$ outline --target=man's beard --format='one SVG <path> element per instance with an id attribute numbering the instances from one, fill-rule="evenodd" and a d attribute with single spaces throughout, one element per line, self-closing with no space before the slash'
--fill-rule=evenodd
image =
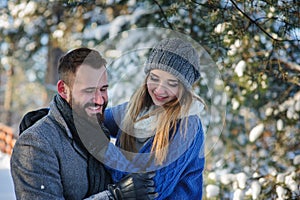
<path id="1" fill-rule="evenodd" d="M 76 103 L 76 101 L 71 94 L 70 102 L 69 103 L 74 113 L 72 114 L 75 114 L 82 118 L 86 119 L 87 120 L 96 125 L 96 124 L 98 125 L 102 123 L 103 123 L 104 119 L 104 113 L 105 109 L 107 106 L 108 102 L 106 101 L 102 106 L 102 114 L 100 113 L 93 114 L 92 116 L 89 116 L 86 111 L 85 109 L 90 106 L 94 106 L 97 104 L 91 103 L 87 103 L 83 106 L 79 105 L 81 104 Z"/>

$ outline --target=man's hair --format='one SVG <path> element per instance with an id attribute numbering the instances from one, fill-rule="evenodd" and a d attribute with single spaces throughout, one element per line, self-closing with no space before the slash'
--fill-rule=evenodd
<path id="1" fill-rule="evenodd" d="M 58 64 L 58 71 L 59 79 L 64 81 L 67 84 L 72 85 L 77 70 L 80 65 L 85 64 L 97 69 L 102 67 L 106 65 L 106 60 L 102 57 L 98 51 L 83 47 L 82 48 L 78 48 L 67 53 L 60 58 Z"/>

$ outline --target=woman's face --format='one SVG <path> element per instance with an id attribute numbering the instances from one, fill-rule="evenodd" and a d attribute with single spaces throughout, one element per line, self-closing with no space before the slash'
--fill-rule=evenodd
<path id="1" fill-rule="evenodd" d="M 167 103 L 176 98 L 178 98 L 179 92 L 179 86 L 180 82 L 179 81 L 176 77 L 169 73 L 162 70 L 156 69 L 152 70 L 151 70 L 149 75 L 147 79 L 147 86 L 148 92 L 150 95 L 154 104 L 158 106 L 161 106 Z"/>

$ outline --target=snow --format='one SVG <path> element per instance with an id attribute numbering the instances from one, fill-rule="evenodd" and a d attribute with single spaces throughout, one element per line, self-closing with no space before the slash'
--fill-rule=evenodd
<path id="1" fill-rule="evenodd" d="M 234 191 L 233 200 L 243 200 L 244 198 L 244 194 L 243 190 L 239 189 L 238 189 Z"/>
<path id="2" fill-rule="evenodd" d="M 261 191 L 261 186 L 258 181 L 253 181 L 251 185 L 252 197 L 253 200 L 258 199 L 258 197 Z"/>
<path id="3" fill-rule="evenodd" d="M 15 197 L 13 184 L 12 179 L 10 172 L 10 156 L 1 152 L 0 153 L 0 181 L 1 179 L 0 186 L 0 199 L 11 200 L 17 199 Z"/>
<path id="4" fill-rule="evenodd" d="M 249 138 L 250 142 L 252 142 L 256 141 L 257 137 L 258 139 L 263 132 L 264 130 L 264 124 L 259 124 L 253 128 L 250 132 L 249 134 Z"/>
<path id="5" fill-rule="evenodd" d="M 295 166 L 300 164 L 300 155 L 298 155 L 294 157 L 293 161 L 293 165 L 295 165 Z"/>
<path id="6" fill-rule="evenodd" d="M 219 195 L 220 191 L 220 188 L 216 185 L 210 184 L 206 186 L 206 197 L 209 198 L 215 197 Z"/>
<path id="7" fill-rule="evenodd" d="M 278 199 L 280 200 L 284 200 L 286 198 L 285 195 L 287 191 L 281 186 L 276 186 L 276 192 L 278 196 Z"/>
<path id="8" fill-rule="evenodd" d="M 214 32 L 219 34 L 225 31 L 226 25 L 226 23 L 220 23 L 215 27 Z"/>
<path id="9" fill-rule="evenodd" d="M 244 189 L 246 188 L 247 175 L 243 172 L 240 173 L 239 172 L 236 176 L 236 179 L 238 183 L 239 188 Z"/>
<path id="10" fill-rule="evenodd" d="M 278 131 L 282 131 L 283 129 L 284 123 L 283 125 L 283 121 L 284 120 L 281 119 L 277 120 L 276 126 Z"/>
<path id="11" fill-rule="evenodd" d="M 297 193 L 298 191 L 298 185 L 296 181 L 294 180 L 296 177 L 296 172 L 292 171 L 294 172 L 292 172 L 288 175 L 285 178 L 285 183 L 291 191 Z"/>

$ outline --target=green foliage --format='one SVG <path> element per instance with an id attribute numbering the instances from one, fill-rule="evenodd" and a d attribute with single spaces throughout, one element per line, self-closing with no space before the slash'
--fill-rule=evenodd
<path id="1" fill-rule="evenodd" d="M 8 2 L 6 7 L 2 7 L 0 20 L 1 76 L 5 78 L 4 74 L 9 67 L 9 63 L 14 63 L 17 77 L 19 74 L 40 73 L 37 84 L 39 88 L 43 81 L 43 71 L 47 61 L 37 61 L 32 59 L 38 54 L 46 57 L 47 53 L 40 53 L 52 47 L 58 47 L 65 51 L 80 46 L 94 47 L 109 38 L 111 34 L 142 27 L 157 27 L 171 29 L 187 35 L 202 45 L 209 53 L 216 63 L 223 83 L 214 87 L 218 95 L 212 96 L 207 83 L 217 74 L 207 74 L 196 88 L 199 93 L 208 103 L 212 107 L 219 102 L 217 98 L 224 100 L 224 96 L 219 96 L 223 89 L 227 94 L 226 116 L 223 112 L 226 126 L 216 134 L 207 134 L 207 143 L 212 146 L 207 155 L 207 168 L 205 174 L 205 184 L 215 184 L 221 189 L 216 199 L 230 199 L 239 188 L 247 199 L 255 198 L 246 193 L 257 180 L 262 188 L 257 199 L 272 199 L 278 197 L 277 189 L 280 185 L 286 191 L 285 198 L 292 199 L 299 195 L 299 183 L 297 192 L 293 189 L 293 180 L 299 180 L 299 163 L 294 165 L 294 159 L 299 156 L 300 126 L 300 32 L 299 1 L 257 0 L 253 1 L 237 0 L 222 1 L 212 0 L 191 0 L 174 2 L 169 0 L 141 1 L 120 1 L 109 4 L 104 1 L 80 0 L 48 1 L 30 1 L 20 0 Z M 19 119 L 25 111 L 34 106 L 23 98 L 14 97 L 15 119 Z M 249 139 L 252 129 L 262 123 L 264 128 L 253 142 Z M 247 177 L 246 186 L 242 189 L 237 183 L 236 175 L 241 172 L 245 173 Z M 106 30 L 108 25 L 116 25 L 118 21 L 119 25 L 113 33 Z M 25 84 L 23 80 L 15 84 L 20 89 Z M 126 68 L 115 68 L 121 74 Z M 279 180 L 281 176 L 287 177 L 289 181 Z M 229 177 L 226 183 L 220 176 Z M 3 78 L 0 86 L 4 87 L 5 82 Z M 26 10 L 26 6 L 32 6 L 32 10 Z M 137 16 L 139 9 L 145 11 Z M 31 62 L 39 62 L 39 67 Z M 88 34 L 94 30 L 97 34 Z M 3 88 L 0 92 L 2 97 L 4 92 Z M 213 115 L 214 108 L 208 114 Z M 139 62 L 133 58 L 134 64 Z M 145 38 L 146 42 L 152 38 Z M 211 121 L 212 129 L 215 125 Z M 1 23 L 6 21 L 11 23 Z"/>

